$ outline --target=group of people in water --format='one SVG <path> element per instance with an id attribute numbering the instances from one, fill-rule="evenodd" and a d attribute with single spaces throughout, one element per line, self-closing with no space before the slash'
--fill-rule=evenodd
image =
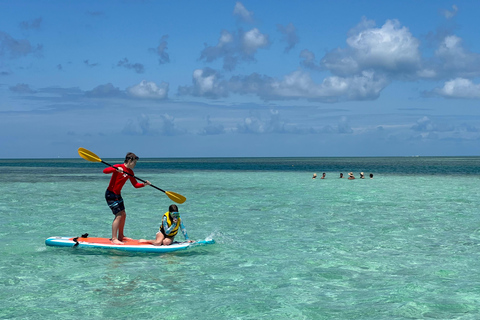
<path id="1" fill-rule="evenodd" d="M 353 172 L 349 172 L 348 175 L 348 180 L 352 180 L 355 179 Z M 360 172 L 360 179 L 365 179 L 364 173 L 362 172 Z M 320 179 L 325 179 L 326 177 L 326 173 L 323 173 Z M 312 179 L 316 179 L 317 178 L 317 174 L 315 173 L 314 172 Z M 339 178 L 344 178 L 344 174 L 342 173 L 341 172 Z M 369 175 L 370 179 L 373 179 L 373 175 L 371 172 Z"/>
<path id="2" fill-rule="evenodd" d="M 103 170 L 104 174 L 112 174 L 109 185 L 105 194 L 106 201 L 115 217 L 112 223 L 112 238 L 109 240 L 114 244 L 123 245 L 124 241 L 133 240 L 124 235 L 124 229 L 126 218 L 126 214 L 124 202 L 120 192 L 128 179 L 134 188 L 142 188 L 151 184 L 148 180 L 144 183 L 139 183 L 136 179 L 134 175 L 133 169 L 140 158 L 133 153 L 129 152 L 126 156 L 123 164 L 116 164 Z M 182 222 L 177 205 L 171 204 L 167 212 L 162 216 L 162 220 L 155 240 L 140 239 L 139 241 L 143 243 L 149 243 L 157 246 L 173 244 L 172 243 L 180 228 L 187 242 L 194 242 L 189 239 L 185 228 Z"/>

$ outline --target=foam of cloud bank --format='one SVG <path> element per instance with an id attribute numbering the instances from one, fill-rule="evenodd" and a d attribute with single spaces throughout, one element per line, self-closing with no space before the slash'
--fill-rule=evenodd
<path id="1" fill-rule="evenodd" d="M 248 76 L 235 76 L 230 78 L 230 80 L 225 80 L 213 69 L 205 68 L 207 69 L 198 69 L 193 72 L 192 86 L 179 87 L 179 94 L 216 99 L 222 97 L 226 97 L 231 93 L 246 95 L 255 95 L 264 100 L 278 100 L 303 99 L 316 100 L 326 102 L 334 102 L 342 100 L 372 100 L 378 98 L 380 92 L 390 83 L 385 76 L 365 71 L 358 75 L 347 77 L 342 77 L 334 76 L 326 78 L 320 84 L 315 82 L 308 73 L 300 71 L 295 71 L 279 80 L 273 78 L 268 76 L 255 73 Z"/>
<path id="2" fill-rule="evenodd" d="M 148 99 L 155 99 L 159 100 L 166 99 L 168 95 L 169 83 L 163 82 L 159 85 L 153 82 L 149 82 L 144 80 L 137 85 L 130 87 L 126 90 L 129 95 L 137 98 Z"/>
<path id="3" fill-rule="evenodd" d="M 457 78 L 446 82 L 442 88 L 438 88 L 433 91 L 433 93 L 447 98 L 477 99 L 480 99 L 480 84 L 474 84 L 471 80 L 462 78 Z"/>
<path id="4" fill-rule="evenodd" d="M 414 37 L 406 27 L 402 27 L 398 20 L 387 20 L 385 24 L 380 28 L 372 27 L 373 22 L 364 20 L 360 25 L 350 31 L 350 35 L 346 40 L 348 47 L 344 49 L 339 48 L 327 53 L 321 62 L 322 67 L 337 75 L 343 76 L 357 74 L 362 71 L 371 69 L 377 72 L 387 72 L 393 74 L 403 74 L 412 72 L 418 70 L 421 62 L 421 56 L 419 50 L 419 40 Z"/>

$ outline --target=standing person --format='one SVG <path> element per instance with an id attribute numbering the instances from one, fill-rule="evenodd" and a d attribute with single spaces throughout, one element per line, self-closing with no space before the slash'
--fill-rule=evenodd
<path id="1" fill-rule="evenodd" d="M 112 236 L 111 241 L 115 244 L 123 244 L 122 240 L 130 240 L 124 234 L 124 227 L 126 219 L 126 215 L 124 203 L 121 193 L 123 187 L 127 180 L 130 180 L 131 184 L 136 188 L 141 188 L 147 185 L 152 185 L 148 180 L 144 183 L 140 183 L 135 179 L 133 170 L 139 158 L 133 153 L 130 152 L 126 154 L 124 163 L 114 165 L 103 170 L 104 174 L 112 174 L 109 185 L 105 194 L 106 201 L 115 217 L 112 223 Z"/>
<path id="2" fill-rule="evenodd" d="M 326 173 L 323 173 L 321 179 L 325 179 L 326 177 Z"/>
<path id="3" fill-rule="evenodd" d="M 348 179 L 351 180 L 355 179 L 354 174 L 353 176 L 353 172 L 350 172 L 349 175 Z"/>
<path id="4" fill-rule="evenodd" d="M 316 179 L 317 175 L 318 174 L 314 173 L 312 179 Z"/>
<path id="5" fill-rule="evenodd" d="M 364 179 L 364 173 L 362 172 L 360 172 L 360 179 Z"/>
<path id="6" fill-rule="evenodd" d="M 173 204 L 169 206 L 169 210 L 163 215 L 162 220 L 159 231 L 156 234 L 156 240 L 150 240 L 140 239 L 139 242 L 144 243 L 150 243 L 156 246 L 169 245 L 173 244 L 174 237 L 177 235 L 179 228 L 182 232 L 184 237 L 187 242 L 195 242 L 189 239 L 186 229 L 184 226 L 176 205 Z"/>
<path id="7" fill-rule="evenodd" d="M 373 179 L 373 174 L 371 172 L 370 177 L 370 179 Z"/>
<path id="8" fill-rule="evenodd" d="M 340 177 L 338 178 L 344 178 L 343 173 L 340 173 Z"/>

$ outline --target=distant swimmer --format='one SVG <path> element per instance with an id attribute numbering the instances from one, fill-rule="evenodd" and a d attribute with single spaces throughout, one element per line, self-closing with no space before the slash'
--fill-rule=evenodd
<path id="1" fill-rule="evenodd" d="M 360 179 L 364 179 L 364 173 L 362 172 L 360 172 Z"/>
<path id="2" fill-rule="evenodd" d="M 350 172 L 349 175 L 348 179 L 351 180 L 355 179 L 354 174 L 353 176 L 353 172 Z"/>
<path id="3" fill-rule="evenodd" d="M 340 177 L 338 178 L 344 178 L 343 173 L 340 173 Z"/>
<path id="4" fill-rule="evenodd" d="M 326 173 L 323 173 L 321 179 L 325 179 L 326 175 Z"/>
<path id="5" fill-rule="evenodd" d="M 316 179 L 317 178 L 317 174 L 315 173 L 314 172 L 312 179 Z"/>
<path id="6" fill-rule="evenodd" d="M 373 174 L 372 173 L 369 175 L 371 180 L 372 178 L 373 180 Z"/>

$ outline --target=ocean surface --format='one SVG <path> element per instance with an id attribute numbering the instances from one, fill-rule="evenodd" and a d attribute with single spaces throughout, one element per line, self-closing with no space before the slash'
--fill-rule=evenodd
<path id="1" fill-rule="evenodd" d="M 104 165 L 80 159 L 0 160 L 0 319 L 358 319 L 480 319 L 480 157 L 408 157 L 402 158 L 290 158 L 140 159 L 134 173 L 161 188 L 183 194 L 188 200 L 178 207 L 191 239 L 214 238 L 216 244 L 168 254 L 138 254 L 67 248 L 46 247 L 44 241 L 51 236 L 78 236 L 84 233 L 99 237 L 110 237 L 113 217 L 103 198 L 110 176 L 102 173 Z M 162 216 L 172 202 L 165 194 L 151 187 L 136 190 L 127 182 L 123 190 L 127 214 L 126 235 L 133 238 L 154 238 Z M 354 172 L 356 180 L 338 179 L 340 173 Z M 103 159 L 110 163 L 119 163 L 122 159 Z M 365 172 L 365 179 L 359 179 L 359 172 Z M 324 171 L 327 179 L 319 178 Z M 312 180 L 313 172 L 320 176 Z"/>

